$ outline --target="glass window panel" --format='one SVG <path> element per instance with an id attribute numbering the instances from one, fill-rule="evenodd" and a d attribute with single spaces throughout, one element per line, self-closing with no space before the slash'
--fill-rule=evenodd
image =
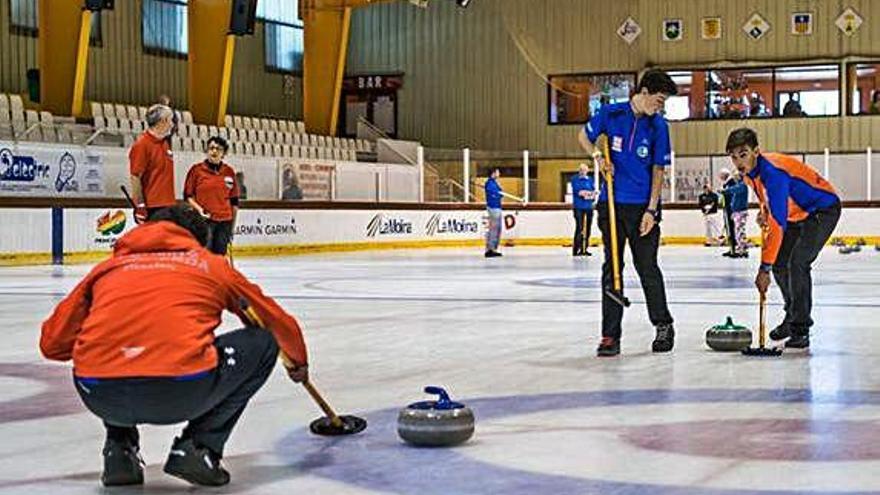
<path id="1" fill-rule="evenodd" d="M 851 113 L 855 115 L 862 114 L 880 114 L 880 62 L 875 63 L 867 63 L 851 64 L 848 66 L 849 82 L 849 87 L 853 89 L 850 96 L 851 108 Z"/>
<path id="2" fill-rule="evenodd" d="M 629 73 L 615 73 L 611 74 L 594 74 L 553 76 L 549 77 L 549 124 L 576 124 L 585 123 L 603 104 L 627 101 L 635 86 L 635 74 Z"/>
<path id="3" fill-rule="evenodd" d="M 142 9 L 142 31 L 144 47 L 150 50 L 186 55 L 188 51 L 187 7 L 185 2 L 174 0 L 143 0 Z"/>
<path id="4" fill-rule="evenodd" d="M 268 68 L 286 72 L 302 72 L 302 61 L 304 49 L 303 32 L 302 28 L 269 22 L 265 22 L 266 64 Z"/>

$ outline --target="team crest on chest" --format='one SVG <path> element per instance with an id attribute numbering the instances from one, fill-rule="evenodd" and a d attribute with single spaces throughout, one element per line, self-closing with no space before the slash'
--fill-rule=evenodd
<path id="1" fill-rule="evenodd" d="M 638 147 L 636 151 L 639 158 L 647 158 L 649 153 L 648 147 L 644 145 L 642 145 Z"/>

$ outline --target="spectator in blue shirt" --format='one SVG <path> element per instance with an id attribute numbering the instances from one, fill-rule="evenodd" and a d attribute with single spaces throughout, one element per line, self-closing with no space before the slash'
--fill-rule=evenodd
<path id="1" fill-rule="evenodd" d="M 671 149 L 668 125 L 661 112 L 668 97 L 677 94 L 677 86 L 668 74 L 661 70 L 654 69 L 644 72 L 630 101 L 604 105 L 590 120 L 578 136 L 582 148 L 597 161 L 602 172 L 614 175 L 616 227 L 619 248 L 617 256 L 622 271 L 624 248 L 629 243 L 633 261 L 644 291 L 650 320 L 656 328 L 656 335 L 652 345 L 653 352 L 670 352 L 674 345 L 673 319 L 668 309 L 663 275 L 656 261 L 660 238 L 660 196 L 666 168 L 671 162 Z M 613 286 L 612 258 L 606 184 L 602 184 L 598 207 L 598 224 L 602 233 L 605 256 L 602 279 L 602 339 L 596 352 L 600 356 L 614 356 L 619 354 L 623 308 L 606 294 Z M 595 145 L 602 134 L 606 135 L 612 163 L 606 163 L 600 146 Z"/>
<path id="2" fill-rule="evenodd" d="M 485 195 L 488 217 L 488 224 L 486 238 L 486 246 L 485 256 L 486 258 L 503 256 L 498 250 L 503 224 L 502 198 L 503 191 L 497 181 L 500 176 L 500 170 L 496 168 L 491 173 L 485 184 Z"/>
<path id="3" fill-rule="evenodd" d="M 737 174 L 733 174 L 725 187 L 725 195 L 730 198 L 729 206 L 731 221 L 731 251 L 723 253 L 723 256 L 734 258 L 748 258 L 748 241 L 746 233 L 746 226 L 748 215 L 748 189 L 741 176 Z"/>
<path id="4" fill-rule="evenodd" d="M 596 193 L 594 178 L 588 165 L 581 163 L 578 174 L 571 179 L 571 187 L 573 198 L 573 212 L 575 220 L 575 229 L 573 243 L 573 256 L 592 256 L 588 251 L 593 213 L 593 204 Z"/>

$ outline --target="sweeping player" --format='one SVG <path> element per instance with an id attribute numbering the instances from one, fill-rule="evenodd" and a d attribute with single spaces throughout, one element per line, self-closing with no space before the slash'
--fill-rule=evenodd
<path id="1" fill-rule="evenodd" d="M 210 253 L 203 247 L 207 239 L 207 221 L 189 205 L 179 204 L 155 213 L 153 220 L 132 230 L 117 241 L 112 258 L 97 265 L 58 306 L 42 326 L 40 349 L 46 358 L 62 361 L 73 359 L 75 387 L 87 408 L 103 420 L 106 430 L 102 483 L 107 486 L 142 484 L 144 479 L 137 424 L 171 424 L 188 421 L 188 425 L 174 442 L 163 471 L 195 484 L 215 486 L 227 484 L 231 476 L 220 464 L 226 442 L 250 399 L 268 378 L 282 348 L 289 377 L 297 383 L 308 379 L 307 353 L 298 322 L 237 271 L 223 257 Z M 236 313 L 246 322 L 264 322 L 265 330 L 250 323 L 244 328 L 214 337 L 224 308 Z"/>
<path id="2" fill-rule="evenodd" d="M 791 156 L 775 153 L 765 153 L 760 150 L 757 135 L 752 129 L 742 128 L 730 132 L 725 149 L 746 182 L 755 190 L 761 209 L 758 220 L 767 233 L 762 250 L 761 264 L 754 284 L 763 295 L 769 286 L 771 270 L 782 294 L 785 304 L 785 320 L 769 334 L 772 340 L 788 339 L 786 347 L 809 348 L 809 332 L 813 322 L 811 317 L 812 301 L 811 268 L 822 248 L 833 233 L 841 214 L 840 199 L 834 187 L 814 169 Z"/>
<path id="3" fill-rule="evenodd" d="M 660 234 L 660 196 L 666 167 L 671 163 L 671 153 L 668 124 L 660 113 L 668 96 L 677 94 L 677 87 L 667 73 L 657 69 L 645 71 L 638 84 L 635 93 L 627 102 L 603 105 L 579 134 L 579 141 L 584 150 L 599 162 L 601 168 L 614 176 L 617 237 L 623 242 L 617 254 L 621 269 L 623 265 L 623 248 L 628 241 L 635 267 L 645 294 L 650 320 L 656 328 L 656 335 L 652 345 L 653 352 L 670 352 L 674 345 L 673 319 L 667 305 L 663 276 L 657 262 Z M 602 338 L 597 350 L 598 356 L 613 356 L 619 354 L 623 308 L 607 294 L 613 282 L 612 254 L 610 244 L 610 224 L 606 184 L 603 184 L 598 207 L 598 224 L 602 233 L 605 257 L 603 265 Z M 594 144 L 603 133 L 607 136 L 612 164 L 606 163 L 602 153 Z"/>

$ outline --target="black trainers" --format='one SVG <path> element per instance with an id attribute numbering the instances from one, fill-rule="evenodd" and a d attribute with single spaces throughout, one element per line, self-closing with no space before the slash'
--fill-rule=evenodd
<path id="1" fill-rule="evenodd" d="M 797 334 L 790 337 L 785 344 L 785 348 L 802 349 L 806 349 L 810 347 L 810 339 L 808 334 L 805 335 Z"/>
<path id="2" fill-rule="evenodd" d="M 776 341 L 783 340 L 789 338 L 791 335 L 791 331 L 790 327 L 787 323 L 783 322 L 775 328 L 769 333 L 769 339 Z"/>
<path id="3" fill-rule="evenodd" d="M 138 446 L 107 439 L 103 450 L 104 462 L 104 469 L 101 479 L 103 486 L 140 485 L 144 483 L 144 475 L 143 471 L 144 463 L 141 457 Z"/>
<path id="4" fill-rule="evenodd" d="M 503 255 L 499 252 L 495 251 L 486 251 L 484 255 L 487 258 L 496 257 L 500 257 Z"/>
<path id="5" fill-rule="evenodd" d="M 656 327 L 656 335 L 652 345 L 652 351 L 656 353 L 665 352 L 670 352 L 674 346 L 674 342 L 675 332 L 672 324 L 661 324 Z"/>
<path id="6" fill-rule="evenodd" d="M 601 357 L 605 357 L 616 356 L 620 354 L 620 345 L 619 340 L 611 337 L 602 337 L 599 345 L 597 349 L 597 356 Z"/>
<path id="7" fill-rule="evenodd" d="M 168 459 L 163 469 L 165 473 L 182 479 L 190 483 L 205 486 L 220 486 L 228 484 L 230 480 L 230 475 L 220 464 L 220 456 L 204 447 L 197 447 L 191 439 L 183 440 L 177 437 L 170 451 Z"/>

